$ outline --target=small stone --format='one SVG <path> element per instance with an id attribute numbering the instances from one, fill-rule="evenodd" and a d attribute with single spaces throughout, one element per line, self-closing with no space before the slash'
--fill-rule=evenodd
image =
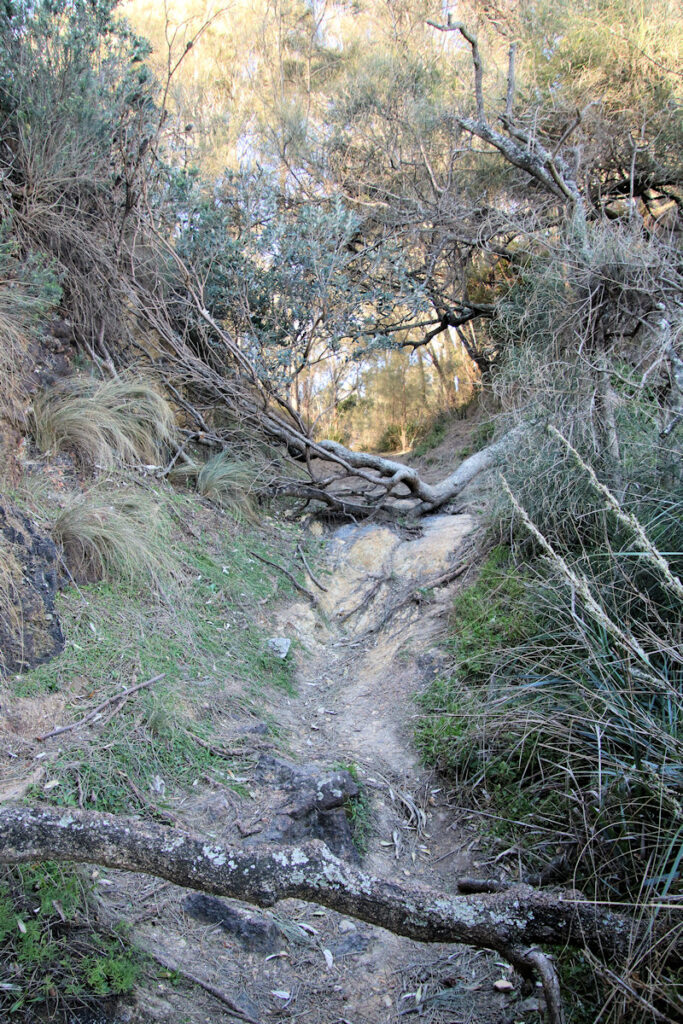
<path id="1" fill-rule="evenodd" d="M 291 639 L 284 637 L 272 637 L 267 640 L 267 647 L 275 656 L 283 660 L 286 658 L 291 646 Z"/>
<path id="2" fill-rule="evenodd" d="M 498 979 L 493 983 L 493 987 L 498 991 L 503 992 L 508 992 L 512 990 L 515 986 L 509 980 L 505 979 Z"/>
<path id="3" fill-rule="evenodd" d="M 340 922 L 339 927 L 339 933 L 345 933 L 356 930 L 356 925 L 352 922 L 345 919 Z"/>

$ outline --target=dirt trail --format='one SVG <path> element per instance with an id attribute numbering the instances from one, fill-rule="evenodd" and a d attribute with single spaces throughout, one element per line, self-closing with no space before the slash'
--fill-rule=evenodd
<path id="1" fill-rule="evenodd" d="M 297 694 L 273 706 L 291 761 L 314 767 L 322 774 L 351 764 L 368 798 L 366 871 L 400 882 L 403 878 L 453 892 L 458 876 L 482 871 L 477 836 L 450 805 L 437 780 L 420 766 L 413 743 L 414 695 L 438 672 L 442 657 L 436 645 L 456 584 L 421 594 L 421 583 L 472 557 L 476 520 L 470 515 L 439 515 L 423 521 L 421 535 L 406 538 L 384 526 L 348 526 L 334 532 L 327 546 L 327 567 L 317 609 L 302 601 L 280 611 L 273 631 L 296 641 Z M 492 956 L 450 946 L 425 946 L 297 901 L 285 901 L 273 915 L 243 907 L 237 920 L 213 899 L 200 906 L 175 886 L 147 880 L 142 901 L 131 876 L 119 875 L 108 905 L 134 921 L 133 939 L 234 999 L 256 1020 L 299 1020 L 311 1024 L 392 1024 L 406 1018 L 437 1022 L 525 1020 L 519 1004 L 492 984 L 508 973 Z M 277 770 L 246 776 L 250 798 L 241 801 L 228 791 L 206 791 L 181 809 L 185 821 L 226 841 L 257 843 L 270 836 L 286 794 L 277 788 Z M 128 1020 L 201 1021 L 234 1020 L 214 998 L 161 985 L 159 992 L 145 992 Z"/>

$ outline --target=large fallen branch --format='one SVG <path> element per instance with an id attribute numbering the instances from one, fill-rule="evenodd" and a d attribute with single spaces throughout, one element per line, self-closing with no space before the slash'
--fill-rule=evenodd
<path id="1" fill-rule="evenodd" d="M 647 927 L 624 915 L 586 901 L 574 892 L 543 892 L 521 883 L 499 892 L 450 895 L 415 886 L 402 885 L 372 877 L 336 857 L 321 841 L 310 841 L 297 846 L 251 850 L 221 846 L 206 838 L 152 823 L 100 813 L 37 806 L 0 808 L 0 865 L 48 860 L 85 862 L 150 874 L 183 886 L 268 907 L 288 897 L 318 904 L 422 942 L 462 943 L 498 951 L 525 974 L 540 971 L 547 997 L 556 1002 L 548 977 L 548 962 L 540 963 L 538 945 L 566 945 L 587 949 L 607 963 L 624 963 Z"/>
<path id="2" fill-rule="evenodd" d="M 157 370 L 176 396 L 185 391 L 181 404 L 186 414 L 193 416 L 201 433 L 208 429 L 204 414 L 199 408 L 221 408 L 232 414 L 243 433 L 274 446 L 297 461 L 299 471 L 305 466 L 306 475 L 276 474 L 266 489 L 268 495 L 285 495 L 322 505 L 344 517 L 356 519 L 395 513 L 396 499 L 402 499 L 401 513 L 406 513 L 405 499 L 412 501 L 412 514 L 417 516 L 432 512 L 455 498 L 478 475 L 495 465 L 505 450 L 516 440 L 521 430 L 513 430 L 503 438 L 464 460 L 453 472 L 436 485 L 425 482 L 414 468 L 372 453 L 354 451 L 332 440 L 314 440 L 301 417 L 265 375 L 259 373 L 231 333 L 206 310 L 200 284 L 169 244 L 164 243 L 166 255 L 176 263 L 184 283 L 184 293 L 176 296 L 186 319 L 207 336 L 191 345 L 186 331 L 181 330 L 164 305 L 139 286 L 130 287 L 130 302 L 139 320 L 154 332 L 157 340 L 154 347 L 163 349 L 163 360 L 157 360 Z M 312 461 L 333 466 L 333 473 L 322 480 Z M 226 446 L 231 436 L 225 433 Z"/>

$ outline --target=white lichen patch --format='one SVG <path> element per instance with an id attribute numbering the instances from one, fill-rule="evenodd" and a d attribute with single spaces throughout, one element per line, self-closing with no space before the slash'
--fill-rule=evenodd
<path id="1" fill-rule="evenodd" d="M 292 852 L 291 857 L 291 861 L 292 865 L 300 865 L 308 863 L 308 858 L 304 851 L 296 847 Z"/>
<path id="2" fill-rule="evenodd" d="M 205 844 L 202 848 L 202 852 L 205 857 L 212 862 L 215 867 L 222 867 L 226 862 L 226 853 L 219 847 L 213 847 Z"/>

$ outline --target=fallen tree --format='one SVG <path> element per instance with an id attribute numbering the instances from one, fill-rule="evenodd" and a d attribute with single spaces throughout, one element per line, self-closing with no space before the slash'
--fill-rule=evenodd
<path id="1" fill-rule="evenodd" d="M 624 963 L 641 941 L 655 942 L 646 925 L 604 906 L 592 904 L 575 891 L 547 892 L 519 883 L 495 892 L 484 882 L 479 893 L 469 879 L 466 893 L 448 895 L 425 888 L 403 885 L 372 877 L 333 855 L 326 845 L 316 840 L 292 847 L 245 850 L 215 844 L 208 838 L 136 819 L 70 809 L 35 806 L 0 808 L 0 864 L 17 864 L 45 860 L 84 862 L 149 874 L 182 886 L 267 907 L 289 897 L 315 903 L 421 942 L 462 943 L 499 952 L 525 976 L 540 975 L 553 1022 L 563 1020 L 557 978 L 552 961 L 539 950 L 540 945 L 564 945 L 587 949 L 607 964 Z M 673 949 L 668 955 L 681 961 L 680 950 Z"/>
<path id="2" fill-rule="evenodd" d="M 172 301 L 134 283 L 128 297 L 137 319 L 156 340 L 145 353 L 155 363 L 155 369 L 186 414 L 203 443 L 234 448 L 241 434 L 250 445 L 272 445 L 278 468 L 262 489 L 265 497 L 288 496 L 352 519 L 391 515 L 397 511 L 417 517 L 437 510 L 458 496 L 481 473 L 493 467 L 523 432 L 519 427 L 467 458 L 436 485 L 425 482 L 414 468 L 374 453 L 355 451 L 333 440 L 316 440 L 307 424 L 268 377 L 262 376 L 227 328 L 207 310 L 201 284 L 162 236 L 155 234 L 157 246 L 175 263 L 181 284 Z M 219 408 L 234 420 L 228 431 L 211 426 L 202 410 Z M 283 465 L 284 456 L 289 456 L 290 466 Z M 163 354 L 159 359 L 159 341 Z"/>

